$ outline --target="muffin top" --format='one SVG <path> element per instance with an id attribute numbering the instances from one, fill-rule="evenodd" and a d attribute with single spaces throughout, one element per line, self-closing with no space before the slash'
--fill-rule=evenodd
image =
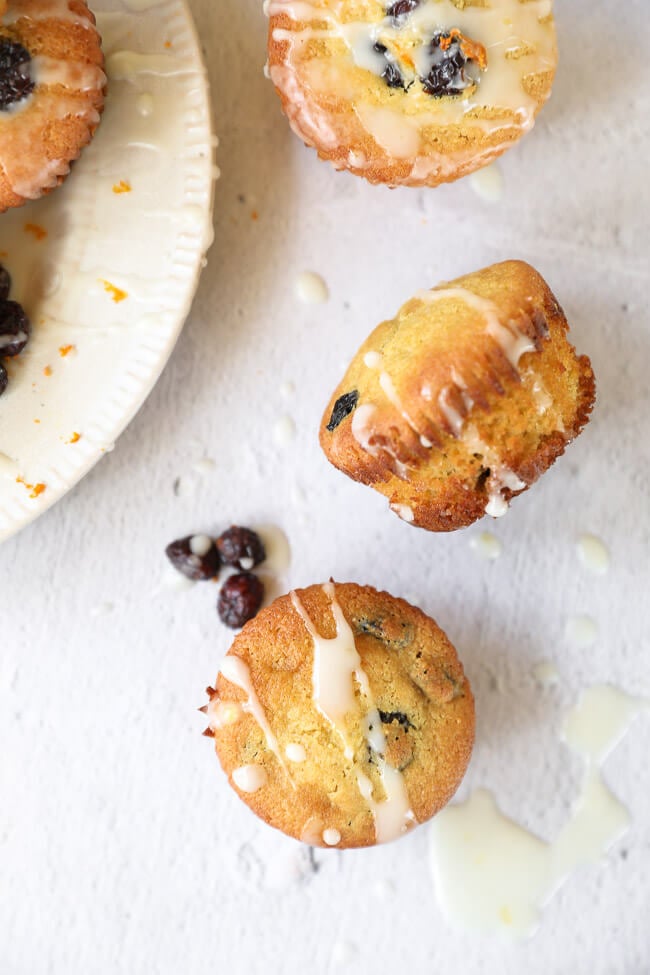
<path id="1" fill-rule="evenodd" d="M 501 0 L 488 6 L 477 0 L 313 0 L 309 4 L 283 0 L 269 0 L 269 71 L 293 126 L 302 138 L 332 160 L 376 182 L 436 185 L 485 164 L 532 127 L 536 113 L 550 94 L 556 63 L 556 44 L 551 0 Z"/>
<path id="2" fill-rule="evenodd" d="M 361 347 L 329 402 L 321 421 L 320 440 L 328 459 L 346 474 L 385 493 L 398 513 L 414 524 L 434 530 L 450 530 L 468 525 L 486 513 L 498 516 L 506 512 L 509 499 L 536 481 L 585 425 L 595 397 L 594 379 L 588 357 L 578 357 L 567 338 L 568 325 L 561 307 L 541 275 L 524 261 L 507 261 L 419 293 L 405 303 L 394 318 L 380 324 Z"/>
<path id="3" fill-rule="evenodd" d="M 413 826 L 430 818 L 454 794 L 468 763 L 474 738 L 474 706 L 471 692 L 453 646 L 433 620 L 404 601 L 366 586 L 329 583 L 295 591 L 278 599 L 244 627 L 223 662 L 206 710 L 218 757 L 235 790 L 262 819 L 291 836 L 314 845 L 344 847 L 367 846 L 397 838 Z"/>
<path id="4" fill-rule="evenodd" d="M 9 0 L 0 20 L 0 211 L 39 197 L 59 184 L 69 172 L 70 164 L 89 141 L 99 121 L 103 106 L 106 77 L 103 70 L 103 55 L 94 17 L 83 0 Z"/>

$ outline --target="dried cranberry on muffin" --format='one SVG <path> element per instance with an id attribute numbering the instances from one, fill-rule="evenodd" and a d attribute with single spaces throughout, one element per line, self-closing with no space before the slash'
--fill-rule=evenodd
<path id="1" fill-rule="evenodd" d="M 269 17 L 269 74 L 296 135 L 339 169 L 346 169 L 376 184 L 423 186 L 452 181 L 491 162 L 532 128 L 536 116 L 550 94 L 558 57 L 551 0 L 412 0 L 310 0 L 309 4 L 290 0 L 266 0 Z"/>
<path id="2" fill-rule="evenodd" d="M 242 629 L 222 663 L 215 688 L 208 688 L 210 702 L 205 708 L 218 757 L 234 789 L 258 816 L 284 833 L 313 845 L 343 848 L 368 846 L 397 838 L 435 814 L 453 795 L 467 769 L 474 738 L 474 700 L 454 648 L 434 621 L 404 601 L 362 585 L 330 583 L 299 590 L 275 600 Z"/>
<path id="3" fill-rule="evenodd" d="M 486 514 L 497 517 L 505 513 L 511 498 L 526 490 L 556 460 L 587 423 L 595 397 L 595 382 L 589 358 L 577 355 L 567 338 L 568 325 L 564 313 L 545 281 L 532 267 L 520 261 L 508 261 L 419 293 L 402 307 L 395 318 L 378 326 L 359 350 L 325 411 L 320 428 L 320 444 L 331 463 L 352 478 L 375 488 L 389 499 L 391 508 L 407 522 L 434 531 L 448 531 L 469 525 Z"/>
<path id="4" fill-rule="evenodd" d="M 0 212 L 37 198 L 57 186 L 68 174 L 71 163 L 92 138 L 102 112 L 106 80 L 100 39 L 93 15 L 82 0 L 9 0 L 0 18 Z"/>

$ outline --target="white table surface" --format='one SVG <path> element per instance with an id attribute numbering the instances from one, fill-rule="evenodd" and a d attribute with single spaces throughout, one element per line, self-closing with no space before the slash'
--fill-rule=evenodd
<path id="1" fill-rule="evenodd" d="M 647 610 L 650 510 L 647 164 L 650 148 L 647 56 L 650 26 L 646 0 L 558 0 L 557 13 L 562 60 L 553 97 L 530 137 L 502 160 L 503 198 L 492 205 L 478 198 L 468 181 L 433 191 L 389 191 L 331 171 L 292 136 L 263 72 L 266 25 L 258 0 L 194 0 L 193 7 L 206 52 L 221 143 L 215 240 L 190 318 L 168 367 L 149 400 L 111 452 L 67 498 L 0 549 L 0 972 L 4 975 L 235 973 L 430 972 L 644 974 L 650 971 L 650 765 L 647 761 L 648 716 L 640 717 L 606 766 L 606 779 L 633 815 L 631 829 L 601 863 L 577 871 L 546 909 L 538 935 L 518 946 L 450 931 L 439 912 L 427 861 L 427 826 L 390 846 L 369 851 L 313 853 L 259 824 L 228 788 L 196 711 L 231 639 L 216 617 L 210 584 L 179 593 L 162 585 L 165 544 L 191 531 L 220 531 L 232 522 L 279 524 L 289 537 L 293 558 L 283 588 L 336 578 L 372 584 L 415 600 L 439 620 L 458 648 L 478 697 L 478 746 L 460 796 L 481 785 L 493 791 L 505 812 L 544 838 L 555 834 L 575 796 L 582 768 L 558 737 L 561 718 L 583 688 L 605 681 L 650 697 Z M 591 355 L 600 393 L 592 423 L 567 454 L 501 521 L 444 537 L 416 531 L 389 514 L 383 499 L 329 468 L 317 445 L 316 424 L 345 363 L 371 328 L 418 289 L 510 256 L 531 260 L 547 278 L 567 312 L 576 346 Z M 574 541 L 582 530 L 600 535 L 611 551 L 611 569 L 599 578 L 580 567 Z M 323 306 L 300 305 L 293 292 L 296 275 L 307 268 L 323 274 L 332 296 Z M 565 620 L 576 613 L 590 614 L 599 624 L 598 642 L 587 650 L 570 646 L 564 635 Z M 483 528 L 491 528 L 503 543 L 503 556 L 492 564 L 479 560 L 468 543 Z M 562 681 L 544 690 L 531 674 L 538 660 L 554 660 Z M 273 429 L 286 415 L 295 419 L 296 436 L 279 442 Z"/>

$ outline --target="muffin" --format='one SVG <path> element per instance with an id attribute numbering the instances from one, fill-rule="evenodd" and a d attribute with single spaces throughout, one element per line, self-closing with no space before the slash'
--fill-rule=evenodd
<path id="1" fill-rule="evenodd" d="M 0 212 L 39 197 L 61 183 L 69 171 L 71 163 L 90 140 L 100 119 L 106 82 L 100 40 L 93 15 L 82 0 L 9 0 L 0 18 Z"/>
<path id="2" fill-rule="evenodd" d="M 268 71 L 295 134 L 339 169 L 346 169 L 376 184 L 431 186 L 455 180 L 491 162 L 531 129 L 538 112 L 550 94 L 558 57 L 551 0 L 496 0 L 487 6 L 482 0 L 313 0 L 308 4 L 284 0 L 267 0 L 266 8 L 270 18 Z"/>
<path id="3" fill-rule="evenodd" d="M 222 663 L 215 688 L 208 688 L 208 734 L 214 737 L 217 754 L 233 788 L 259 817 L 287 834 L 312 845 L 342 848 L 369 846 L 397 838 L 438 811 L 453 796 L 469 762 L 474 736 L 474 706 L 472 694 L 453 646 L 433 620 L 405 601 L 364 586 L 329 582 L 280 597 L 243 628 Z"/>
<path id="4" fill-rule="evenodd" d="M 396 513 L 408 523 L 434 531 L 447 531 L 465 527 L 485 515 L 503 516 L 512 497 L 525 491 L 558 457 L 586 424 L 595 399 L 595 384 L 589 358 L 577 355 L 567 338 L 568 325 L 564 313 L 545 281 L 531 266 L 519 261 L 507 261 L 420 293 L 402 307 L 395 318 L 378 326 L 359 350 L 330 401 L 320 425 L 320 443 L 328 459 L 345 474 L 384 493 Z"/>

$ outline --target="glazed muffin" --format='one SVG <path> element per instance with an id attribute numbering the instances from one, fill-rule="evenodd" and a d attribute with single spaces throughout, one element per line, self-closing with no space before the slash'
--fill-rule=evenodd
<path id="1" fill-rule="evenodd" d="M 474 737 L 474 706 L 471 692 L 454 648 L 435 622 L 404 601 L 362 585 L 330 583 L 296 591 L 280 598 L 246 624 L 223 661 L 215 688 L 208 688 L 209 702 L 205 709 L 218 756 L 233 788 L 260 818 L 293 837 L 316 846 L 359 847 L 393 840 L 432 816 L 450 799 L 460 782 L 469 761 Z"/>
<path id="2" fill-rule="evenodd" d="M 596 386 L 588 357 L 578 356 L 567 338 L 568 325 L 563 311 L 544 280 L 532 267 L 520 261 L 507 261 L 418 294 L 402 307 L 395 318 L 378 326 L 358 352 L 324 413 L 319 440 L 328 459 L 351 478 L 374 487 L 388 498 L 392 509 L 407 522 L 436 532 L 465 527 L 485 515 L 503 516 L 512 497 L 525 491 L 553 463 L 586 424 L 594 402 Z"/>
<path id="3" fill-rule="evenodd" d="M 69 171 L 71 163 L 90 140 L 100 119 L 106 82 L 100 40 L 92 14 L 82 0 L 9 0 L 0 19 L 0 212 L 40 196 L 61 183 Z"/>
<path id="4" fill-rule="evenodd" d="M 376 184 L 430 186 L 454 180 L 491 162 L 531 129 L 538 112 L 550 94 L 558 57 L 551 0 L 495 0 L 487 6 L 483 0 L 311 0 L 310 4 L 285 0 L 267 0 L 266 9 L 270 16 L 268 70 L 294 132 L 308 145 L 316 148 L 319 156 Z"/>

